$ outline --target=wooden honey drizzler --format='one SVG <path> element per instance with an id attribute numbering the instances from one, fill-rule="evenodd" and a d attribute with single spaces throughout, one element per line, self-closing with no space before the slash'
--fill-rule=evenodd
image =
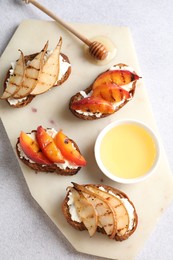
<path id="1" fill-rule="evenodd" d="M 91 56 L 97 60 L 103 61 L 108 55 L 108 51 L 105 46 L 101 43 L 97 41 L 91 41 L 84 36 L 82 35 L 73 28 L 67 24 L 61 19 L 49 10 L 36 1 L 34 0 L 22 0 L 27 4 L 31 3 L 32 4 L 39 9 L 45 13 L 56 21 L 82 41 L 89 47 L 89 52 Z"/>

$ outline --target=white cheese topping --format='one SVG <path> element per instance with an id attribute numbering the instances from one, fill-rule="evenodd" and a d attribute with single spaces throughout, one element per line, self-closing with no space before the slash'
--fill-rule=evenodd
<path id="1" fill-rule="evenodd" d="M 88 94 L 84 91 L 80 91 L 80 94 L 84 97 L 82 98 L 86 98 L 91 97 L 91 96 L 93 92 L 92 89 Z"/>
<path id="2" fill-rule="evenodd" d="M 71 217 L 72 220 L 77 222 L 80 223 L 82 222 L 79 216 L 78 215 L 76 208 L 74 204 L 73 195 L 72 197 L 72 193 L 73 192 L 69 191 L 68 198 L 68 203 L 67 203 L 69 207 L 69 210 Z"/>
<path id="3" fill-rule="evenodd" d="M 8 98 L 8 103 L 9 101 L 10 105 L 16 105 L 22 102 L 28 98 L 26 97 L 25 97 L 18 99 L 12 98 Z"/>
<path id="4" fill-rule="evenodd" d="M 93 116 L 93 115 L 99 118 L 100 116 L 101 118 L 102 113 L 98 112 L 92 113 L 94 112 L 89 112 L 80 110 L 76 110 L 76 112 L 85 116 Z"/>
<path id="5" fill-rule="evenodd" d="M 133 229 L 134 225 L 134 220 L 135 218 L 134 213 L 134 209 L 130 202 L 129 203 L 128 199 L 124 198 L 121 198 L 121 200 L 126 208 L 129 216 L 129 225 L 128 229 L 129 231 Z"/>
<path id="6" fill-rule="evenodd" d="M 53 163 L 56 165 L 60 168 L 64 170 L 68 167 L 68 168 L 72 169 L 76 169 L 79 167 L 75 165 L 67 160 L 66 159 L 64 163 Z M 24 158 L 30 162 L 31 163 L 35 163 L 35 162 L 28 158 L 23 151 L 20 145 L 20 143 L 18 143 L 18 149 L 20 152 L 20 157 L 21 159 Z M 49 129 L 46 129 L 46 131 L 52 138 L 56 136 L 55 135 L 57 134 L 57 131 L 53 128 Z M 33 133 L 27 134 L 28 135 L 34 140 L 36 140 L 35 132 L 31 132 Z M 45 166 L 47 165 L 43 165 L 41 166 Z"/>
<path id="7" fill-rule="evenodd" d="M 71 68 L 71 64 L 64 60 L 61 54 L 60 57 L 60 65 L 58 79 L 57 81 L 61 80 L 68 70 L 70 66 Z"/>

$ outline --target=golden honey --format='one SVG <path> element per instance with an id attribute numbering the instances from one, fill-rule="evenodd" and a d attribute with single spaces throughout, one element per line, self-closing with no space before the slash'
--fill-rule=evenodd
<path id="1" fill-rule="evenodd" d="M 100 158 L 104 166 L 111 174 L 116 176 L 120 178 L 137 178 L 142 176 L 146 174 L 152 167 L 155 161 L 156 157 L 156 146 L 152 136 L 145 128 L 137 124 L 129 123 L 125 123 L 116 126 L 111 129 L 106 133 L 101 142 L 100 147 Z"/>

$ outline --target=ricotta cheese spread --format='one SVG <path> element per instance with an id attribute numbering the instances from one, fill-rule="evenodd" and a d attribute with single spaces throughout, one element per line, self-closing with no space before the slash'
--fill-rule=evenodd
<path id="1" fill-rule="evenodd" d="M 21 103 L 27 99 L 27 97 L 25 97 L 18 99 L 12 98 L 8 98 L 8 103 L 9 101 L 10 105 L 14 105 L 14 106 Z"/>
<path id="2" fill-rule="evenodd" d="M 74 204 L 73 195 L 72 197 L 72 192 L 70 191 L 68 195 L 68 200 L 67 204 L 69 208 L 69 210 L 71 217 L 72 220 L 77 222 L 80 223 L 82 222 L 77 212 L 76 208 Z"/>

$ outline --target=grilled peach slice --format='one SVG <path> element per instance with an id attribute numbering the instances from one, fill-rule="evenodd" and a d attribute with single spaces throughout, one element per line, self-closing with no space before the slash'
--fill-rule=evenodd
<path id="1" fill-rule="evenodd" d="M 19 142 L 21 147 L 26 156 L 30 159 L 36 163 L 43 164 L 52 164 L 52 162 L 47 158 L 45 156 L 40 149 L 38 143 L 30 137 L 30 136 L 23 132 L 20 133 Z"/>
<path id="2" fill-rule="evenodd" d="M 93 84 L 93 89 L 95 89 L 97 87 L 106 83 L 113 83 L 119 86 L 125 85 L 131 82 L 139 79 L 139 77 L 138 75 L 127 70 L 109 70 L 103 73 L 99 76 L 98 76 Z"/>
<path id="3" fill-rule="evenodd" d="M 53 139 L 45 130 L 42 126 L 37 127 L 36 138 L 40 148 L 44 154 L 48 159 L 54 163 L 63 163 L 65 162 L 63 157 L 60 151 L 57 147 Z"/>
<path id="4" fill-rule="evenodd" d="M 130 93 L 119 86 L 116 85 L 112 83 L 106 83 L 102 85 L 100 85 L 93 90 L 93 92 L 92 96 L 96 97 L 100 97 L 109 102 L 120 102 L 122 100 L 126 100 L 131 98 Z"/>
<path id="5" fill-rule="evenodd" d="M 60 150 L 65 159 L 66 159 L 71 162 L 77 165 L 78 166 L 84 166 L 86 165 L 86 161 L 82 155 L 80 153 L 74 146 L 70 139 L 60 130 L 56 135 L 54 139 L 54 141 L 56 145 Z"/>
<path id="6" fill-rule="evenodd" d="M 84 112 L 103 113 L 105 113 L 110 114 L 114 112 L 114 108 L 112 104 L 111 103 L 107 101 L 102 99 L 103 98 L 97 97 L 92 96 L 90 97 L 84 98 L 80 100 L 76 101 L 73 102 L 71 106 L 72 109 L 75 110 L 80 110 Z"/>

